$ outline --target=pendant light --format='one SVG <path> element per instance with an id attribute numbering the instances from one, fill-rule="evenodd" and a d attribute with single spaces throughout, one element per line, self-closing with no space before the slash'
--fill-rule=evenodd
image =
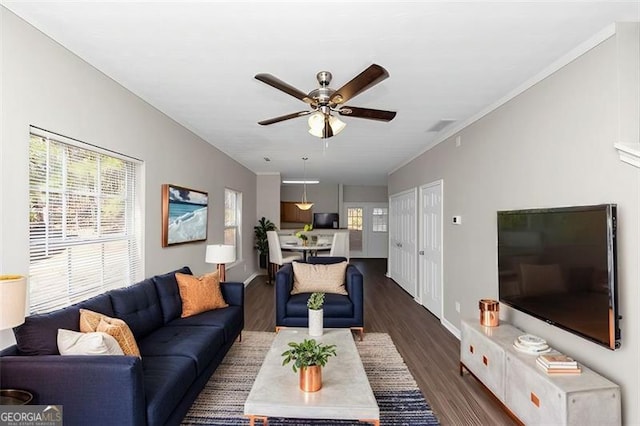
<path id="1" fill-rule="evenodd" d="M 314 204 L 307 201 L 306 188 L 306 162 L 308 159 L 308 157 L 303 157 L 302 159 L 304 163 L 303 184 L 303 191 L 302 200 L 300 203 L 296 203 L 296 205 L 300 210 L 304 210 L 305 211 L 311 209 L 312 205 Z"/>

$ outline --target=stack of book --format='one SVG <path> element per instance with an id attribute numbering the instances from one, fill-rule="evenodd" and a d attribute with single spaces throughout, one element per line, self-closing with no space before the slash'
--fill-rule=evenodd
<path id="1" fill-rule="evenodd" d="M 577 362 L 570 357 L 566 355 L 558 353 L 552 353 L 548 354 L 540 354 L 537 358 L 537 365 L 548 374 L 581 374 L 581 369 Z"/>

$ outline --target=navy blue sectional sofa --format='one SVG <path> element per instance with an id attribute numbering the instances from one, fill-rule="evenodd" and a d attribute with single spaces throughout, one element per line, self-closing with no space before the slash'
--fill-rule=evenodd
<path id="1" fill-rule="evenodd" d="M 34 396 L 33 404 L 62 405 L 64 425 L 178 425 L 198 395 L 243 329 L 244 323 L 244 284 L 236 282 L 221 282 L 222 293 L 229 307 L 205 312 L 181 319 L 182 304 L 174 272 L 192 274 L 187 266 L 179 270 L 150 278 L 128 287 L 111 291 L 75 305 L 49 313 L 27 317 L 24 324 L 14 329 L 17 344 L 0 352 L 0 381 L 2 388 L 23 389 L 31 392 Z M 142 355 L 141 359 L 134 356 L 60 356 L 57 347 L 57 330 L 61 328 L 79 331 L 79 308 L 87 309 L 124 320 L 133 332 Z"/>

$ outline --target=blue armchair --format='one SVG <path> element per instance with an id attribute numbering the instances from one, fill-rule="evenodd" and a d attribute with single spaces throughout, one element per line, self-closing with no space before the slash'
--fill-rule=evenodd
<path id="1" fill-rule="evenodd" d="M 323 322 L 324 327 L 331 328 L 349 328 L 359 332 L 362 341 L 364 330 L 363 276 L 356 266 L 349 264 L 346 270 L 345 285 L 348 295 L 342 295 L 329 293 L 325 295 Z M 308 309 L 306 305 L 310 293 L 291 294 L 293 286 L 293 268 L 291 264 L 286 264 L 276 273 L 276 329 L 284 327 L 308 327 Z M 346 261 L 344 257 L 309 257 L 307 263 L 315 264 L 331 264 Z"/>

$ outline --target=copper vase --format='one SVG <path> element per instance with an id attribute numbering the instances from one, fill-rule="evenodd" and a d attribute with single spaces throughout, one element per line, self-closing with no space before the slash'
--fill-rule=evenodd
<path id="1" fill-rule="evenodd" d="M 314 365 L 307 367 L 301 367 L 299 371 L 299 385 L 301 390 L 305 392 L 315 392 L 321 389 L 322 385 L 322 381 L 321 366 Z"/>
<path id="2" fill-rule="evenodd" d="M 482 326 L 493 327 L 497 327 L 499 324 L 499 302 L 495 300 L 489 299 L 482 299 L 479 301 L 480 315 L 480 323 Z"/>

